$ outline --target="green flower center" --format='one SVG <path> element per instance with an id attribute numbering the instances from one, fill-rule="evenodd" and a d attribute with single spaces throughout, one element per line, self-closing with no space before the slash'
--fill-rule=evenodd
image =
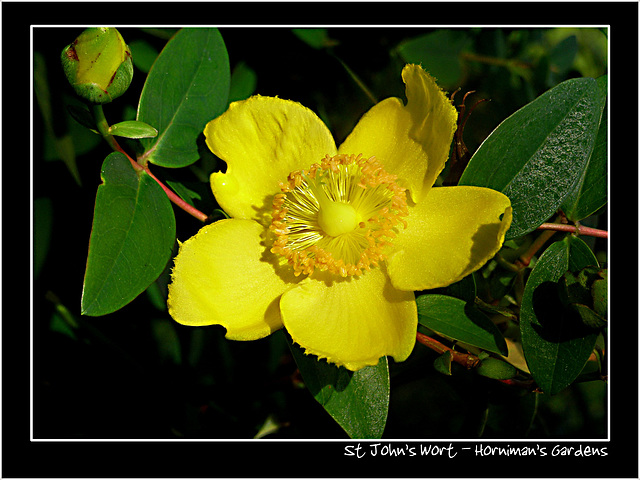
<path id="1" fill-rule="evenodd" d="M 271 251 L 283 255 L 292 266 L 296 275 L 313 273 L 314 269 L 326 270 L 344 277 L 361 274 L 385 258 L 383 251 L 396 235 L 398 222 L 405 224 L 403 217 L 408 214 L 405 189 L 395 184 L 396 176 L 388 174 L 373 157 L 366 159 L 359 155 L 339 155 L 332 157 L 326 156 L 320 164 L 313 164 L 309 170 L 292 172 L 287 182 L 281 184 L 282 192 L 274 197 L 271 230 L 277 235 Z"/>

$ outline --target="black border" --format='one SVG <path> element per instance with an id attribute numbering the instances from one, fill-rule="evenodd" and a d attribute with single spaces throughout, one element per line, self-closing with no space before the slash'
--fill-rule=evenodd
<path id="1" fill-rule="evenodd" d="M 59 3 L 3 2 L 2 6 L 3 66 L 3 219 L 6 232 L 30 231 L 26 207 L 16 208 L 16 198 L 24 199 L 24 179 L 29 177 L 27 155 L 16 155 L 16 146 L 23 135 L 28 137 L 29 110 L 11 99 L 29 99 L 29 25 L 79 25 L 88 24 L 141 25 L 195 25 L 203 22 L 222 25 L 314 24 L 339 25 L 373 24 L 378 25 L 428 24 L 465 25 L 611 25 L 611 150 L 612 166 L 611 216 L 613 272 L 611 287 L 613 320 L 617 319 L 612 340 L 611 440 L 607 442 L 511 442 L 512 446 L 558 445 L 606 447 L 608 456 L 576 457 L 461 456 L 452 460 L 447 457 L 369 456 L 359 458 L 345 455 L 345 446 L 361 444 L 365 450 L 372 443 L 417 446 L 422 442 L 357 441 L 303 442 L 31 442 L 29 436 L 29 366 L 28 269 L 8 261 L 16 256 L 15 247 L 29 248 L 26 240 L 3 237 L 3 319 L 2 478 L 100 477 L 104 478 L 139 477 L 169 478 L 204 477 L 540 477 L 638 477 L 637 275 L 631 280 L 622 277 L 622 264 L 637 274 L 637 225 L 638 131 L 637 107 L 638 103 L 638 5 L 633 2 L 611 3 L 268 3 Z M 419 6 L 424 8 L 424 15 L 410 15 Z M 509 442 L 481 442 L 485 445 L 500 446 Z M 453 442 L 457 447 L 477 445 Z M 449 442 L 432 442 L 447 447 Z"/>

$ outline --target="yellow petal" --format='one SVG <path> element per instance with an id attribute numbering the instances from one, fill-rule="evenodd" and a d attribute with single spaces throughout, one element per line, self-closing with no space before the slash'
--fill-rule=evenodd
<path id="1" fill-rule="evenodd" d="M 226 173 L 215 173 L 211 175 L 211 186 L 218 203 L 233 218 L 255 219 L 263 223 L 268 220 L 273 195 L 279 192 L 279 182 L 286 182 L 289 172 L 308 168 L 314 163 L 319 163 L 326 154 L 335 155 L 336 151 L 335 143 L 328 129 L 315 113 L 296 102 L 271 97 L 255 96 L 246 100 L 232 103 L 224 114 L 208 123 L 204 131 L 206 142 L 212 152 L 227 163 Z"/>
<path id="2" fill-rule="evenodd" d="M 398 98 L 389 98 L 372 107 L 360 120 L 353 131 L 339 148 L 339 153 L 362 154 L 367 157 L 375 155 L 389 173 L 398 175 L 400 182 L 409 189 L 413 200 L 418 201 L 428 192 L 445 165 L 453 135 L 456 129 L 457 111 L 432 77 L 417 65 L 408 65 L 403 69 L 402 76 L 406 86 L 407 105 L 405 107 Z"/>
<path id="3" fill-rule="evenodd" d="M 419 290 L 443 287 L 458 281 L 479 268 L 494 256 L 502 246 L 505 234 L 511 223 L 512 211 L 508 197 L 494 190 L 484 188 L 459 186 L 433 188 L 422 202 L 409 209 L 407 228 L 399 233 L 393 245 L 396 250 L 388 257 L 388 270 L 394 287 L 405 290 Z"/>
<path id="4" fill-rule="evenodd" d="M 282 327 L 278 303 L 282 293 L 297 281 L 287 269 L 276 269 L 277 261 L 263 242 L 264 227 L 251 220 L 227 219 L 205 226 L 193 237 L 181 244 L 173 268 L 168 300 L 169 313 L 178 323 L 194 326 L 219 324 L 227 329 L 226 338 L 234 340 L 252 340 L 264 337 Z"/>
<path id="5" fill-rule="evenodd" d="M 375 365 L 381 356 L 390 355 L 397 361 L 403 361 L 409 356 L 415 343 L 417 324 L 417 309 L 413 293 L 400 291 L 393 287 L 383 269 L 376 267 L 360 276 L 343 279 L 320 272 L 310 277 L 283 295 L 280 303 L 285 327 L 294 341 L 302 346 L 308 354 L 313 354 L 354 371 L 369 365 Z"/>

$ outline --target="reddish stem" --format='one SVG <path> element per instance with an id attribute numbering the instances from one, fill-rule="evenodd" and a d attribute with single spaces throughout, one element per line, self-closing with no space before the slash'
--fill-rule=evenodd
<path id="1" fill-rule="evenodd" d="M 547 230 L 560 231 L 574 233 L 581 235 L 591 236 L 595 237 L 608 239 L 608 231 L 587 227 L 578 224 L 574 225 L 561 224 L 553 223 L 544 223 L 538 227 L 538 230 Z"/>
<path id="2" fill-rule="evenodd" d="M 204 223 L 208 220 L 208 216 L 199 210 L 192 206 L 177 195 L 160 181 L 150 170 L 148 166 L 143 167 L 144 171 L 154 179 L 160 186 L 164 191 L 171 201 L 186 212 Z M 132 163 L 138 165 L 137 163 L 130 159 Z"/>
<path id="3" fill-rule="evenodd" d="M 432 338 L 417 331 L 417 340 L 422 344 L 441 354 L 448 351 L 451 355 L 451 360 L 467 368 L 472 368 L 478 365 L 480 361 L 479 358 L 473 355 L 458 352 L 452 349 Z"/>

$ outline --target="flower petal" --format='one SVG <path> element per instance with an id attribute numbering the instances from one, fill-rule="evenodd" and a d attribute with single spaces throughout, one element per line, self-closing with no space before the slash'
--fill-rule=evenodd
<path id="1" fill-rule="evenodd" d="M 313 354 L 354 371 L 369 365 L 375 365 L 381 356 L 390 355 L 397 361 L 403 361 L 409 356 L 415 343 L 417 324 L 417 309 L 413 293 L 399 291 L 391 285 L 385 271 L 380 268 L 374 268 L 360 276 L 342 280 L 320 271 L 283 295 L 280 303 L 284 325 L 294 341 L 302 346 L 308 354 Z"/>
<path id="2" fill-rule="evenodd" d="M 263 213 L 269 213 L 272 196 L 279 191 L 279 182 L 285 182 L 290 171 L 307 169 L 314 163 L 319 163 L 326 154 L 335 155 L 336 146 L 329 130 L 316 114 L 299 103 L 272 97 L 255 96 L 246 100 L 232 103 L 224 114 L 208 123 L 204 131 L 206 142 L 212 152 L 227 163 L 227 173 L 216 172 L 211 175 L 211 186 L 217 201 L 228 214 L 235 218 L 256 219 L 264 223 Z"/>
<path id="3" fill-rule="evenodd" d="M 420 290 L 442 287 L 452 284 L 478 269 L 496 254 L 502 246 L 505 234 L 511 223 L 512 211 L 508 197 L 496 191 L 487 188 L 458 186 L 433 188 L 422 202 L 409 209 L 407 228 L 399 233 L 393 244 L 396 250 L 388 257 L 388 270 L 394 287 L 404 290 Z"/>
<path id="4" fill-rule="evenodd" d="M 375 105 L 362 117 L 352 132 L 339 148 L 339 153 L 362 154 L 366 157 L 375 155 L 389 173 L 397 174 L 402 184 L 409 189 L 412 198 L 415 202 L 424 197 L 444 167 L 457 122 L 457 111 L 430 75 L 417 65 L 408 65 L 403 69 L 402 76 L 406 86 L 407 105 L 405 107 L 398 98 L 389 98 Z"/>
<path id="5" fill-rule="evenodd" d="M 227 329 L 226 338 L 236 340 L 252 340 L 262 338 L 282 327 L 278 302 L 282 293 L 298 280 L 284 268 L 282 273 L 276 266 L 277 260 L 264 245 L 263 236 L 266 230 L 256 222 L 248 220 L 228 219 L 205 226 L 193 237 L 181 244 L 173 268 L 168 300 L 169 313 L 178 323 L 194 326 L 219 324 Z"/>

